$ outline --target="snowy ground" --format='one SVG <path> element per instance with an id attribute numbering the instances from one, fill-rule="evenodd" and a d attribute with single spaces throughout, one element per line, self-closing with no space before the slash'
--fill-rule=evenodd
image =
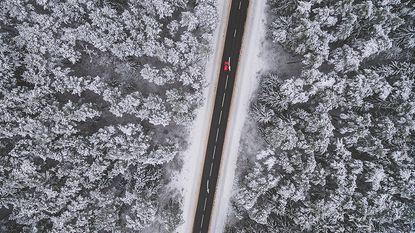
<path id="1" fill-rule="evenodd" d="M 197 110 L 197 117 L 194 121 L 188 142 L 190 144 L 188 149 L 183 155 L 184 164 L 181 173 L 176 176 L 173 182 L 182 192 L 184 198 L 183 205 L 183 215 L 184 223 L 176 231 L 180 233 L 192 233 L 193 221 L 197 204 L 204 159 L 211 119 L 214 103 L 218 76 L 222 55 L 229 11 L 231 0 L 217 0 L 218 14 L 218 26 L 214 34 L 212 52 L 207 65 L 205 74 L 208 85 L 204 93 L 205 100 L 202 108 Z"/>
<path id="2" fill-rule="evenodd" d="M 265 12 L 266 0 L 257 0 L 255 1 L 250 1 L 246 25 L 241 52 L 240 61 L 238 67 L 235 85 L 230 112 L 222 157 L 222 159 L 214 205 L 211 220 L 209 232 L 219 233 L 223 231 L 229 207 L 229 203 L 232 193 L 239 145 L 242 129 L 246 118 L 251 97 L 258 85 L 257 73 L 267 65 L 260 58 L 263 47 L 263 42 L 265 38 Z"/>

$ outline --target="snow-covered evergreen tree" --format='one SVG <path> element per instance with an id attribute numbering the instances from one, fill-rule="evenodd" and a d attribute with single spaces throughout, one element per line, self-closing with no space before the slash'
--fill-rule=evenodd
<path id="1" fill-rule="evenodd" d="M 252 104 L 250 118 L 257 122 L 257 129 L 264 146 L 253 154 L 242 155 L 248 162 L 239 169 L 235 193 L 232 200 L 235 219 L 226 226 L 226 232 L 413 232 L 415 228 L 414 222 L 415 204 L 414 107 L 415 89 L 413 31 L 415 20 L 413 1 L 404 0 L 390 1 L 293 1 L 269 0 L 269 39 L 302 58 L 303 68 L 298 76 L 279 76 L 273 72 L 262 75 L 258 94 Z"/>
<path id="2" fill-rule="evenodd" d="M 177 156 L 186 144 L 177 134 L 186 135 L 188 123 L 193 120 L 196 107 L 200 104 L 206 58 L 209 51 L 211 35 L 216 25 L 216 9 L 213 0 L 196 1 L 149 0 L 139 1 L 115 1 L 73 0 L 69 1 L 27 0 L 0 0 L 0 224 L 0 232 L 140 232 L 158 229 L 162 232 L 173 232 L 181 221 L 181 196 L 167 185 L 169 163 L 178 163 Z M 190 19 L 198 19 L 195 26 L 179 24 Z"/>

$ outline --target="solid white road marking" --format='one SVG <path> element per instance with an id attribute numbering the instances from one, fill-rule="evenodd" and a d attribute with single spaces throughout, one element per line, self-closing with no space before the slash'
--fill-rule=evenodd
<path id="1" fill-rule="evenodd" d="M 238 9 L 242 8 L 241 7 L 241 0 L 239 3 Z"/>
<path id="2" fill-rule="evenodd" d="M 223 96 L 222 102 L 221 106 L 223 107 L 226 94 L 226 91 Z"/>
<path id="3" fill-rule="evenodd" d="M 219 124 L 221 121 L 222 115 L 222 111 L 221 109 L 219 120 Z"/>
<path id="4" fill-rule="evenodd" d="M 236 37 L 236 32 L 237 32 L 235 28 L 234 32 L 233 37 Z"/>
<path id="5" fill-rule="evenodd" d="M 227 76 L 225 86 L 225 91 L 227 89 L 228 81 L 229 77 L 228 79 L 228 74 Z"/>

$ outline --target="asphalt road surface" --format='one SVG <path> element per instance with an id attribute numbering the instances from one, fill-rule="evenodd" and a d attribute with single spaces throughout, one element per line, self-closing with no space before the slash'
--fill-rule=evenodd
<path id="1" fill-rule="evenodd" d="M 242 38 L 246 19 L 249 0 L 232 0 L 232 2 L 226 35 L 224 50 L 222 60 L 220 64 L 221 68 L 215 100 L 215 104 L 211 123 L 204 165 L 200 189 L 198 203 L 193 228 L 193 233 L 207 233 L 208 231 L 214 198 L 220 165 L 224 140 L 234 85 L 236 71 L 242 42 Z"/>

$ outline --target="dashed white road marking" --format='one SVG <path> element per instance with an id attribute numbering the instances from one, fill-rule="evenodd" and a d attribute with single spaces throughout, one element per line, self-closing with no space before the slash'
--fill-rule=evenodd
<path id="1" fill-rule="evenodd" d="M 211 176 L 212 172 L 213 164 L 213 160 L 210 167 L 210 171 L 209 176 Z"/>
<path id="2" fill-rule="evenodd" d="M 223 107 L 226 94 L 226 91 L 223 96 L 222 102 L 221 106 Z"/>
<path id="3" fill-rule="evenodd" d="M 219 132 L 219 128 L 218 127 L 216 134 L 215 142 L 217 142 Z"/>
<path id="4" fill-rule="evenodd" d="M 202 218 L 200 226 L 201 230 L 200 232 L 202 232 L 202 227 L 204 219 L 204 215 L 203 213 Z"/>
<path id="5" fill-rule="evenodd" d="M 220 111 L 219 124 L 220 124 L 222 116 L 222 110 Z"/>
<path id="6" fill-rule="evenodd" d="M 205 198 L 203 211 L 205 211 L 206 207 L 207 198 Z"/>
<path id="7" fill-rule="evenodd" d="M 241 6 L 241 2 L 243 1 L 240 1 L 239 4 L 238 8 L 240 11 Z"/>
<path id="8" fill-rule="evenodd" d="M 228 81 L 229 78 L 227 74 L 227 76 L 225 86 L 225 91 L 227 89 Z"/>
<path id="9" fill-rule="evenodd" d="M 234 32 L 233 37 L 236 37 L 236 32 L 237 32 L 235 28 Z"/>
<path id="10" fill-rule="evenodd" d="M 207 189 L 207 193 L 209 193 L 210 189 L 209 188 L 209 179 L 207 179 L 207 186 L 206 184 Z"/>
<path id="11" fill-rule="evenodd" d="M 216 150 L 216 144 L 214 147 L 213 155 L 213 159 L 214 159 Z"/>

